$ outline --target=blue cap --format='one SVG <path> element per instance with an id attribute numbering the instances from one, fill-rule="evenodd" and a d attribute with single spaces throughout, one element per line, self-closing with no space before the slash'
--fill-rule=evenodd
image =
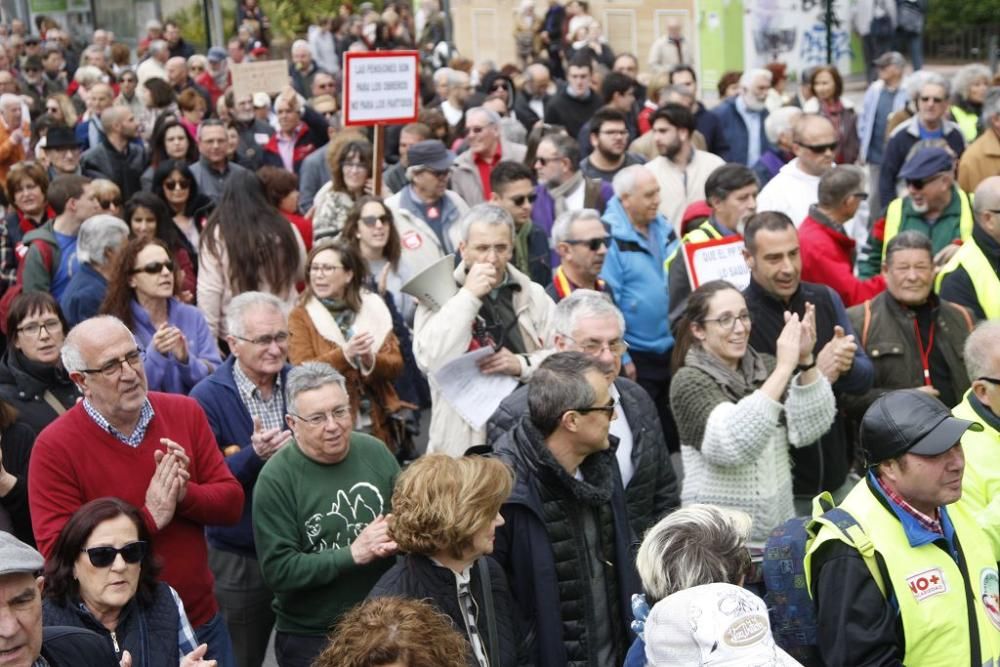
<path id="1" fill-rule="evenodd" d="M 215 46 L 208 50 L 207 54 L 207 58 L 209 61 L 217 63 L 227 59 L 227 51 L 221 47 Z"/>
<path id="2" fill-rule="evenodd" d="M 948 150 L 940 147 L 927 147 L 919 150 L 908 159 L 899 173 L 900 178 L 906 180 L 915 180 L 926 179 L 940 173 L 953 170 L 954 166 L 954 158 Z"/>

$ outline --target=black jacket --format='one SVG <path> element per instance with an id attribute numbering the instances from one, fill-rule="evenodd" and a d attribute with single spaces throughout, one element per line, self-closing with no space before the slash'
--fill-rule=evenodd
<path id="1" fill-rule="evenodd" d="M 588 122 L 595 112 L 603 106 L 603 102 L 598 94 L 592 91 L 586 99 L 579 99 L 570 96 L 564 87 L 549 100 L 545 110 L 544 122 L 563 126 L 571 137 L 577 137 L 583 125 Z"/>
<path id="2" fill-rule="evenodd" d="M 269 124 L 255 117 L 249 122 L 234 121 L 234 125 L 237 130 L 239 137 L 235 161 L 240 165 L 254 171 L 263 165 L 263 156 L 264 148 L 269 141 L 271 136 L 275 133 L 274 128 Z"/>
<path id="3" fill-rule="evenodd" d="M 635 536 L 641 536 L 662 517 L 680 506 L 680 491 L 676 474 L 673 468 L 656 407 L 646 391 L 636 383 L 624 377 L 617 377 L 614 384 L 620 395 L 621 405 L 633 435 L 633 444 L 631 456 L 635 471 L 625 491 L 625 500 L 630 524 Z M 522 386 L 505 398 L 487 423 L 487 443 L 493 445 L 528 414 L 527 387 Z"/>
<path id="4" fill-rule="evenodd" d="M 0 446 L 3 467 L 18 480 L 6 496 L 0 498 L 0 511 L 5 512 L 10 522 L 10 532 L 21 541 L 32 546 L 35 545 L 28 501 L 28 470 L 31 450 L 36 436 L 36 432 L 19 419 L 3 431 Z"/>
<path id="5" fill-rule="evenodd" d="M 704 137 L 708 151 L 722 157 L 729 151 L 729 145 L 718 117 L 708 111 L 706 107 L 700 102 L 697 102 L 698 109 L 695 115 L 696 130 Z"/>
<path id="6" fill-rule="evenodd" d="M 530 100 L 530 96 L 524 92 L 516 94 L 513 110 L 516 118 L 526 129 L 530 133 L 536 123 L 543 120 L 544 114 L 543 117 L 539 117 L 529 104 Z M 547 94 L 542 97 L 543 111 L 547 108 L 553 96 Z"/>
<path id="7" fill-rule="evenodd" d="M 841 325 L 847 335 L 855 334 L 840 297 L 830 287 L 803 281 L 787 304 L 772 295 L 752 279 L 743 294 L 753 321 L 749 344 L 758 352 L 775 355 L 777 339 L 784 325 L 784 310 L 803 316 L 806 302 L 814 304 L 816 311 L 816 355 L 833 338 L 835 325 Z M 811 497 L 822 491 L 834 491 L 845 483 L 853 455 L 852 442 L 844 416 L 838 412 L 832 426 L 816 445 L 789 449 L 793 465 L 793 493 L 799 497 Z M 862 348 L 858 346 L 852 368 L 841 376 L 833 386 L 835 396 L 845 393 L 862 394 L 871 388 L 874 375 L 873 366 Z"/>
<path id="8" fill-rule="evenodd" d="M 141 145 L 131 142 L 127 143 L 125 151 L 120 152 L 110 144 L 106 135 L 102 134 L 100 145 L 92 147 L 83 154 L 81 161 L 81 168 L 83 175 L 92 178 L 102 178 L 110 180 L 120 187 L 123 201 L 129 200 L 133 194 L 142 191 L 141 177 L 147 165 L 146 153 Z"/>
<path id="9" fill-rule="evenodd" d="M 517 667 L 533 664 L 527 659 L 530 651 L 526 629 L 522 627 L 522 619 L 511 596 L 504 571 L 493 559 L 486 557 L 481 560 L 489 569 L 493 605 L 492 610 L 486 603 L 479 563 L 471 568 L 471 591 L 477 607 L 476 631 L 480 635 L 491 667 Z M 369 594 L 368 599 L 391 596 L 398 596 L 429 601 L 438 609 L 450 617 L 456 629 L 468 639 L 470 632 L 460 605 L 455 575 L 451 570 L 436 565 L 427 557 L 416 553 L 402 556 L 391 569 L 384 574 Z M 495 636 L 490 634 L 487 616 L 492 616 L 496 631 Z M 470 650 L 469 667 L 479 667 Z"/>
<path id="10" fill-rule="evenodd" d="M 964 267 L 960 266 L 953 271 L 945 275 L 940 290 L 940 296 L 943 300 L 952 302 L 968 309 L 978 322 L 987 318 L 979 301 L 974 284 Z M 1000 244 L 986 233 L 977 223 L 973 229 L 972 238 L 986 257 L 995 272 L 1000 276 Z"/>
<path id="11" fill-rule="evenodd" d="M 608 629 L 625 644 L 615 648 L 620 662 L 633 638 L 629 629 L 631 595 L 640 591 L 640 584 L 634 565 L 633 542 L 614 453 L 609 449 L 590 455 L 581 466 L 584 482 L 573 479 L 559 465 L 548 451 L 539 432 L 526 420 L 522 420 L 496 444 L 496 454 L 513 468 L 516 480 L 512 494 L 501 510 L 506 523 L 497 529 L 494 556 L 507 572 L 512 593 L 528 624 L 534 628 L 537 639 L 533 662 L 539 666 L 596 665 L 593 650 L 585 644 L 586 638 L 594 635 L 599 624 Z M 558 497 L 559 506 L 589 508 L 603 517 L 609 514 L 613 535 L 612 544 L 601 544 L 609 582 L 614 581 L 617 597 L 607 599 L 611 608 L 599 608 L 590 602 L 586 568 L 581 565 L 596 554 L 571 548 L 579 531 L 582 513 L 564 513 L 558 518 L 553 518 L 553 502 L 545 497 Z M 585 641 L 580 642 L 563 634 L 567 626 Z"/>
<path id="12" fill-rule="evenodd" d="M 118 667 L 119 661 L 100 636 L 93 632 L 79 627 L 53 626 L 43 628 L 43 636 L 41 654 L 47 661 L 50 667 Z"/>
<path id="13" fill-rule="evenodd" d="M 0 362 L 0 399 L 9 403 L 18 411 L 20 420 L 26 424 L 37 434 L 59 416 L 44 398 L 46 390 L 50 391 L 61 405 L 66 409 L 72 408 L 80 397 L 79 391 L 62 367 L 46 366 L 30 361 L 11 345 Z"/>

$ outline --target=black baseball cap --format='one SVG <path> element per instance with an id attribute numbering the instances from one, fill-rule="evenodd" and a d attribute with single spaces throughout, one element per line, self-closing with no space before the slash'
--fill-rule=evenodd
<path id="1" fill-rule="evenodd" d="M 983 431 L 983 425 L 977 422 L 955 418 L 944 404 L 929 394 L 916 389 L 906 389 L 889 392 L 878 398 L 865 412 L 861 427 L 861 441 L 869 467 L 907 453 L 929 456 L 934 456 L 949 450 L 960 441 L 966 430 Z"/>

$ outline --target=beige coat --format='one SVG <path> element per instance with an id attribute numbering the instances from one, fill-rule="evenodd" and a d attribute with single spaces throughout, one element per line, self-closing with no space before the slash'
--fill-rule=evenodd
<path id="1" fill-rule="evenodd" d="M 459 155 L 455 161 L 451 178 L 452 188 L 470 207 L 485 202 L 479 171 L 474 161 L 471 151 L 467 150 Z M 501 160 L 523 162 L 526 156 L 526 146 L 520 144 L 510 143 L 501 138 Z"/>

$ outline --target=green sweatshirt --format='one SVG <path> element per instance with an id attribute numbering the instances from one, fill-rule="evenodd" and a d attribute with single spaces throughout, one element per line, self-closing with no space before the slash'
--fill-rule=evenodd
<path id="1" fill-rule="evenodd" d="M 294 441 L 285 446 L 266 463 L 259 475 L 253 494 L 253 521 L 257 552 L 264 580 L 275 594 L 276 630 L 302 635 L 324 635 L 342 613 L 363 600 L 380 577 L 394 563 L 392 558 L 378 560 L 363 566 L 354 564 L 349 547 L 359 533 L 378 516 L 389 513 L 392 490 L 400 467 L 384 444 L 369 435 L 355 433 L 351 436 L 349 454 L 341 463 L 329 465 L 318 463 L 306 457 Z"/>

